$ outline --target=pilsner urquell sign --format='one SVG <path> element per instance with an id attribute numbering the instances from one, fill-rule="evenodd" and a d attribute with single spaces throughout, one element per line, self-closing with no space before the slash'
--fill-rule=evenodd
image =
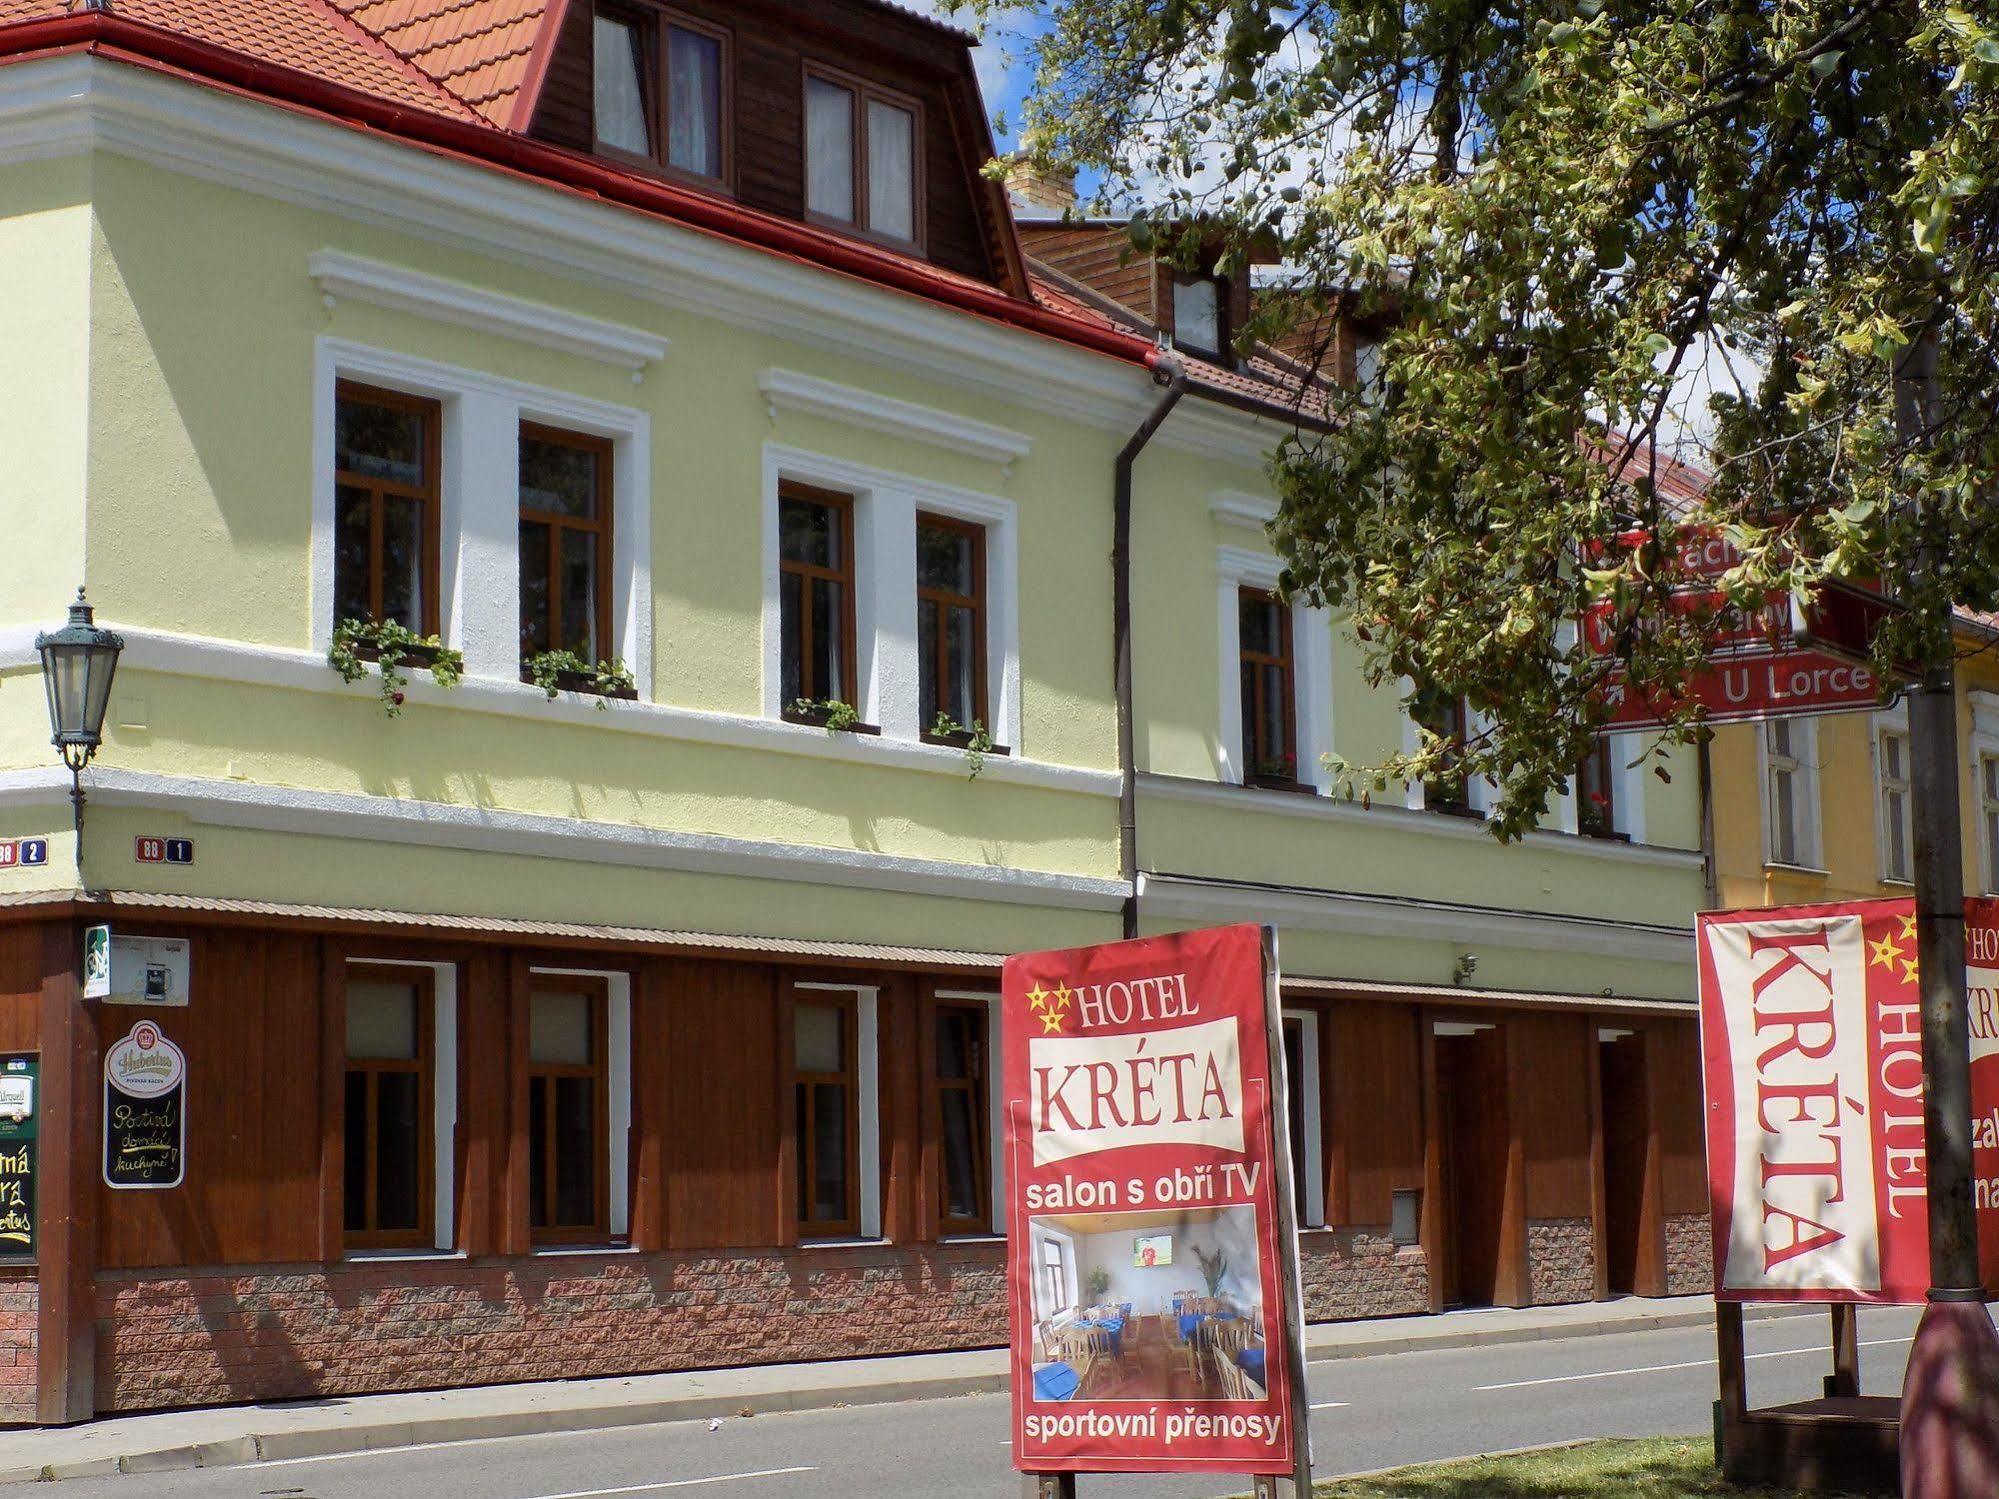
<path id="1" fill-rule="evenodd" d="M 1922 1303 L 1929 1287 L 1927 1169 L 1923 1120 L 1925 1094 L 1913 900 L 1893 899 L 1712 914 L 1700 918 L 1700 1004 L 1717 1295 L 1725 1299 Z M 1973 900 L 1966 903 L 1975 1187 L 1984 1283 L 1999 1288 L 1999 901 Z"/>
<path id="2" fill-rule="evenodd" d="M 1292 1473 L 1298 1413 L 1285 1341 L 1285 1297 L 1295 1295 L 1278 1234 L 1277 1192 L 1289 1188 L 1275 1159 L 1266 959 L 1262 929 L 1243 926 L 1011 958 L 1002 982 L 1015 1465 L 1028 1472 L 1210 1471 Z"/>

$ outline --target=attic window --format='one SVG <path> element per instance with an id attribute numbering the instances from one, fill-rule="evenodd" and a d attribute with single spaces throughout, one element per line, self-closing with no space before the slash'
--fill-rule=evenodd
<path id="1" fill-rule="evenodd" d="M 920 180 L 917 152 L 921 113 L 915 102 L 874 88 L 855 79 L 814 70 L 805 77 L 806 147 L 806 203 L 808 215 L 903 244 L 920 243 Z"/>
<path id="2" fill-rule="evenodd" d="M 1212 358 L 1220 357 L 1224 352 L 1226 341 L 1225 323 L 1226 287 L 1219 277 L 1175 274 L 1173 285 L 1173 323 L 1175 343 L 1189 353 Z"/>
<path id="3" fill-rule="evenodd" d="M 594 21 L 595 72 L 594 89 L 595 133 L 599 147 L 612 153 L 644 158 L 674 173 L 716 183 L 728 176 L 728 32 L 668 11 L 642 11 L 607 7 L 599 10 Z"/>

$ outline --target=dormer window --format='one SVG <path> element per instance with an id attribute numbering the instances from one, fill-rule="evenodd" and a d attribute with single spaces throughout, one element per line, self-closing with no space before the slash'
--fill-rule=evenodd
<path id="1" fill-rule="evenodd" d="M 812 70 L 805 77 L 806 152 L 806 203 L 809 216 L 905 244 L 918 243 L 920 180 L 917 161 L 920 109 L 913 101 L 842 75 Z"/>
<path id="2" fill-rule="evenodd" d="M 1175 343 L 1186 352 L 1208 358 L 1221 358 L 1226 346 L 1226 283 L 1219 277 L 1176 274 L 1173 281 L 1173 327 Z"/>
<path id="3" fill-rule="evenodd" d="M 669 10 L 601 7 L 594 18 L 595 79 L 594 84 L 595 134 L 599 150 L 646 159 L 675 173 L 719 184 L 728 178 L 729 37 L 725 31 Z"/>

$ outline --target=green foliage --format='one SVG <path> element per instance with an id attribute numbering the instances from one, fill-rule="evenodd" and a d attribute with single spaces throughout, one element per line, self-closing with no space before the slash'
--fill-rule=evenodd
<path id="1" fill-rule="evenodd" d="M 940 709 L 930 730 L 932 737 L 959 743 L 965 751 L 968 764 L 968 779 L 976 780 L 982 771 L 986 757 L 994 747 L 994 741 L 980 719 L 975 718 L 969 726 L 961 724 Z"/>
<path id="2" fill-rule="evenodd" d="M 852 730 L 862 722 L 857 707 L 838 699 L 815 700 L 799 697 L 791 706 L 794 715 L 817 722 L 831 734 Z"/>
<path id="3" fill-rule="evenodd" d="M 1111 1283 L 1110 1273 L 1105 1266 L 1099 1264 L 1091 1267 L 1085 1278 L 1085 1287 L 1090 1304 L 1095 1305 L 1103 1302 L 1109 1291 Z"/>
<path id="4" fill-rule="evenodd" d="M 1363 790 L 1457 774 L 1493 782 L 1492 831 L 1514 837 L 1566 790 L 1617 684 L 1671 710 L 1650 754 L 1703 732 L 1685 686 L 1731 618 L 1819 591 L 1829 580 L 1885 580 L 1909 607 L 1874 639 L 1875 662 L 1931 671 L 1951 659 L 1951 608 L 1999 609 L 1999 402 L 1999 10 L 1947 0 L 1533 0 L 1500 10 L 1462 0 L 1043 0 L 1036 89 L 1022 121 L 1024 153 L 1042 165 L 1076 164 L 1100 174 L 1103 202 L 1143 203 L 1131 240 L 1181 263 L 1275 251 L 1290 273 L 1244 330 L 1249 340 L 1348 316 L 1382 332 L 1374 381 L 1336 390 L 1329 422 L 1303 424 L 1272 460 L 1285 593 L 1341 612 L 1377 685 L 1414 681 L 1468 702 L 1475 731 L 1344 772 Z M 1721 535 L 1740 556 L 1717 583 L 1722 608 L 1676 608 L 1682 542 Z M 1707 494 L 1689 496 L 1661 448 L 1687 422 L 1709 427 Z M 1003 0 L 963 0 L 978 15 L 1003 10 Z"/>
<path id="5" fill-rule="evenodd" d="M 408 678 L 403 664 L 412 658 L 427 662 L 432 678 L 440 688 L 454 688 L 463 677 L 463 654 L 442 644 L 438 637 L 418 634 L 395 620 L 371 621 L 344 619 L 335 626 L 328 660 L 346 682 L 353 683 L 365 675 L 371 660 L 378 668 L 380 695 L 386 717 L 398 717 L 405 701 Z"/>
<path id="6" fill-rule="evenodd" d="M 542 690 L 551 701 L 566 684 L 566 680 L 584 679 L 588 685 L 582 689 L 598 695 L 597 707 L 603 711 L 612 697 L 633 697 L 636 692 L 636 681 L 633 673 L 621 659 L 594 662 L 576 652 L 568 650 L 551 650 L 532 654 L 523 659 L 522 667 L 527 679 Z"/>
<path id="7" fill-rule="evenodd" d="M 1219 1296 L 1221 1284 L 1228 1271 L 1230 1262 L 1226 1251 L 1218 1246 L 1213 1251 L 1205 1251 L 1196 1246 L 1194 1252 L 1201 1269 L 1208 1296 L 1214 1298 Z"/>
<path id="8" fill-rule="evenodd" d="M 1770 1489 L 1746 1489 L 1725 1481 L 1714 1467 L 1711 1439 L 1705 1436 L 1591 1441 L 1547 1450 L 1502 1456 L 1485 1456 L 1405 1468 L 1367 1477 L 1334 1481 L 1316 1486 L 1318 1499 L 1546 1499 L 1557 1494 L 1568 1499 L 1721 1499 L 1732 1496 L 1784 1499 Z"/>

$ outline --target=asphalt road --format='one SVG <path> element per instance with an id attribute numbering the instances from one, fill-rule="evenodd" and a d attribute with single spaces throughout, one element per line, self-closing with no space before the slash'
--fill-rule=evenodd
<path id="1" fill-rule="evenodd" d="M 712 1493 L 716 1499 L 927 1499 L 939 1495 L 1015 1496 L 1005 1396 L 974 1397 L 729 1420 L 712 1432 L 705 1423 L 675 1423 L 602 1432 L 516 1437 L 181 1473 L 64 1481 L 56 1499 L 649 1499 Z M 1323 1362 L 1310 1369 L 1315 1460 L 1321 1476 L 1601 1435 L 1686 1434 L 1707 1442 L 1715 1387 L 1712 1332 L 1689 1328 Z M 1829 1365 L 1823 1314 L 1749 1323 L 1751 1402 L 1768 1404 L 1814 1396 Z M 1863 1389 L 1885 1395 L 1898 1389 L 1915 1311 L 1884 1308 L 1859 1313 Z M 1079 1492 L 1109 1499 L 1207 1499 L 1244 1491 L 1246 1483 L 1212 1479 L 1085 1478 Z"/>

